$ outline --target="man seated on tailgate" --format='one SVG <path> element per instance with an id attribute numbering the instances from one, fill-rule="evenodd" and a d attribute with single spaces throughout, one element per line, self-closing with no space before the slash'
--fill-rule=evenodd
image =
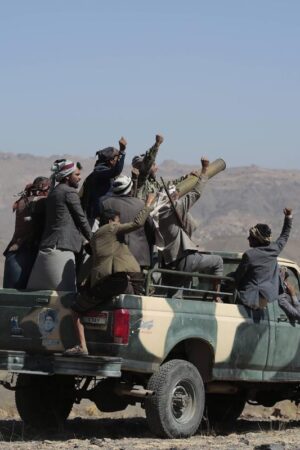
<path id="1" fill-rule="evenodd" d="M 155 194 L 149 194 L 144 208 L 140 210 L 133 221 L 128 223 L 120 223 L 120 213 L 112 209 L 103 210 L 102 221 L 103 225 L 95 232 L 90 242 L 92 254 L 92 265 L 88 295 L 78 295 L 72 306 L 74 323 L 78 338 L 79 344 L 72 348 L 66 350 L 64 354 L 68 356 L 80 356 L 88 354 L 83 325 L 80 320 L 82 313 L 91 309 L 104 301 L 122 293 L 138 294 L 142 294 L 141 278 L 140 276 L 141 270 L 139 265 L 122 238 L 125 233 L 129 233 L 143 226 L 152 209 L 151 206 L 155 198 Z"/>

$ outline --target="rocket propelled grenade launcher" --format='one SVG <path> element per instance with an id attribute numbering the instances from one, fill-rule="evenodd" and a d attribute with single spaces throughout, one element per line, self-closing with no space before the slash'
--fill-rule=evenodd
<path id="1" fill-rule="evenodd" d="M 177 184 L 176 188 L 179 193 L 180 198 L 181 197 L 191 191 L 197 182 L 199 177 L 201 173 L 201 169 L 197 170 L 194 175 L 190 175 L 185 179 Z M 209 179 L 213 177 L 226 168 L 226 164 L 224 160 L 220 158 L 218 158 L 210 164 L 209 165 L 207 169 L 206 175 L 207 175 Z"/>

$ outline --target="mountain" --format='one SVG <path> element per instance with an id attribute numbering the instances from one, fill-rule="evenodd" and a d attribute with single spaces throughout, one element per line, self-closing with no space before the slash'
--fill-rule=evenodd
<path id="1" fill-rule="evenodd" d="M 211 250 L 236 251 L 244 251 L 248 245 L 247 237 L 249 228 L 259 222 L 267 223 L 272 227 L 274 239 L 280 232 L 283 220 L 282 210 L 286 205 L 294 208 L 295 221 L 290 240 L 282 255 L 300 262 L 300 224 L 297 220 L 300 189 L 300 170 L 277 170 L 261 168 L 253 165 L 249 167 L 229 168 L 210 180 L 205 189 L 202 197 L 191 211 L 199 226 L 194 234 L 202 249 Z M 80 157 L 72 155 L 53 155 L 49 157 L 41 157 L 28 154 L 15 154 L 0 152 L 0 248 L 1 254 L 13 234 L 14 224 L 14 216 L 11 207 L 16 199 L 15 195 L 37 176 L 48 176 L 52 162 L 59 157 L 66 157 L 77 162 Z M 163 176 L 166 180 L 176 178 L 197 168 L 190 165 L 184 165 L 168 160 L 160 165 L 159 176 Z M 80 158 L 84 169 L 82 173 L 83 179 L 93 169 L 95 158 Z M 4 257 L 0 261 L 0 283 L 2 279 Z M 124 172 L 129 173 L 131 168 L 126 167 Z"/>

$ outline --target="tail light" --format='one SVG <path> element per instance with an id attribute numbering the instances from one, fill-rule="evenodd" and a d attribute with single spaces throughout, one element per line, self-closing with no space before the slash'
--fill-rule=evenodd
<path id="1" fill-rule="evenodd" d="M 114 343 L 121 344 L 128 344 L 129 336 L 129 325 L 130 315 L 128 310 L 126 309 L 119 309 L 114 311 L 113 334 Z"/>

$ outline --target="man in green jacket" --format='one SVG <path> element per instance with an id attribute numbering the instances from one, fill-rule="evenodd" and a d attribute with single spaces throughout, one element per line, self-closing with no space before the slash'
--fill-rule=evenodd
<path id="1" fill-rule="evenodd" d="M 143 226 L 152 209 L 151 205 L 155 199 L 156 194 L 149 194 L 144 208 L 140 211 L 132 222 L 121 224 L 119 212 L 111 209 L 104 211 L 102 217 L 102 223 L 104 223 L 94 234 L 90 242 L 92 251 L 92 266 L 90 284 L 88 295 L 78 295 L 72 306 L 73 318 L 76 331 L 78 336 L 79 344 L 72 348 L 66 350 L 64 354 L 67 356 L 80 356 L 88 354 L 83 326 L 80 320 L 81 314 L 107 299 L 122 293 L 141 294 L 142 273 L 139 265 L 127 246 L 122 240 L 122 236 L 126 233 L 134 231 Z"/>
<path id="2" fill-rule="evenodd" d="M 132 166 L 133 196 L 141 199 L 145 201 L 148 193 L 156 193 L 163 189 L 163 186 L 161 182 L 157 181 L 156 176 L 158 168 L 155 160 L 160 146 L 164 140 L 163 136 L 156 134 L 155 143 L 145 154 L 135 156 L 132 160 Z M 187 178 L 188 174 L 174 180 L 169 180 L 167 183 L 168 186 L 172 184 L 176 185 Z"/>

